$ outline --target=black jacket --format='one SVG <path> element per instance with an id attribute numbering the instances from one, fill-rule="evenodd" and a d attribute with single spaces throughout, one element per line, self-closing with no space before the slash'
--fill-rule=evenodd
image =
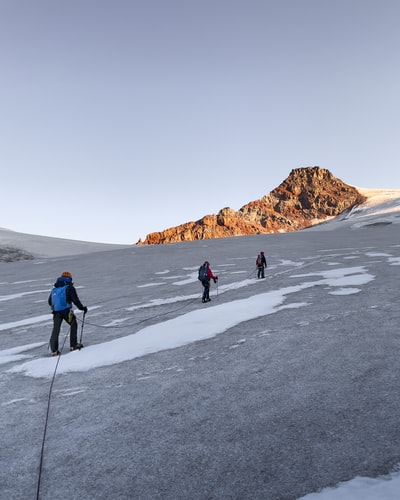
<path id="1" fill-rule="evenodd" d="M 257 256 L 256 263 L 257 267 L 267 267 L 267 264 L 266 259 L 264 254 L 261 254 L 259 255 L 260 259 L 260 263 L 258 263 L 258 258 Z"/>

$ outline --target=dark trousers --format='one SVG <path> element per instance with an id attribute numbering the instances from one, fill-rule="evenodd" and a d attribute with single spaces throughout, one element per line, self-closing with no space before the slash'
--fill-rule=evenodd
<path id="1" fill-rule="evenodd" d="M 209 300 L 210 281 L 211 280 L 204 280 L 202 281 L 203 289 L 203 293 L 202 300 Z"/>
<path id="2" fill-rule="evenodd" d="M 258 266 L 257 269 L 257 276 L 260 280 L 260 278 L 265 278 L 264 270 L 264 266 Z"/>
<path id="3" fill-rule="evenodd" d="M 59 336 L 61 325 L 63 320 L 67 322 L 70 326 L 70 346 L 72 347 L 77 344 L 77 330 L 78 328 L 76 319 L 73 314 L 72 319 L 73 320 L 69 321 L 68 316 L 69 312 L 53 312 L 53 328 L 50 340 L 50 347 L 52 352 L 58 351 L 59 343 Z"/>

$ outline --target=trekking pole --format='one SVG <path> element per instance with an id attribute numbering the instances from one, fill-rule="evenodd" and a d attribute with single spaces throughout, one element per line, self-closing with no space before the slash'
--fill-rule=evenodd
<path id="1" fill-rule="evenodd" d="M 79 344 L 82 345 L 82 341 L 83 333 L 84 324 L 86 312 L 84 312 L 83 315 L 82 323 L 81 328 L 80 339 Z M 79 349 L 80 351 L 80 348 Z"/>

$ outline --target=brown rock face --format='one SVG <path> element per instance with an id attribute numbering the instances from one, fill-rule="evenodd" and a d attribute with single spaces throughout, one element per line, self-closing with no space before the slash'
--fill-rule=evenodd
<path id="1" fill-rule="evenodd" d="M 276 188 L 263 198 L 251 202 L 245 205 L 236 212 L 230 208 L 224 208 L 216 215 L 207 215 L 198 221 L 186 223 L 163 231 L 148 234 L 144 242 L 139 240 L 138 244 L 163 244 L 197 240 L 300 230 L 338 215 L 345 210 L 364 202 L 366 198 L 361 195 L 355 188 L 334 177 L 328 170 L 318 167 L 307 167 L 292 170 L 288 177 Z"/>

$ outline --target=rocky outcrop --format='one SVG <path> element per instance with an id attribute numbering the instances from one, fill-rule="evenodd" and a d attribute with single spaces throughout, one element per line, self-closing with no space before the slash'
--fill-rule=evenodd
<path id="1" fill-rule="evenodd" d="M 144 242 L 140 241 L 136 244 L 163 244 L 206 239 L 240 236 L 300 230 L 324 221 L 329 218 L 334 217 L 346 210 L 367 200 L 353 187 L 334 177 L 329 170 L 318 167 L 307 167 L 292 170 L 288 177 L 276 188 L 263 198 L 251 202 L 236 211 L 228 207 L 221 209 L 217 215 L 207 215 L 198 221 L 186 223 L 163 231 L 148 234 Z"/>
<path id="2" fill-rule="evenodd" d="M 5 247 L 0 247 L 0 262 L 7 262 L 7 263 L 19 261 L 24 260 L 33 260 L 34 257 L 30 254 L 29 253 L 17 248 Z"/>

